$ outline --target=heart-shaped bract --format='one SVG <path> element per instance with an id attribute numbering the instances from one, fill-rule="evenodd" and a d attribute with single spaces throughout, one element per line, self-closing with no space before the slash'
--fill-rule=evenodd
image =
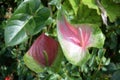
<path id="1" fill-rule="evenodd" d="M 88 48 L 90 47 L 94 47 L 101 48 L 103 46 L 105 38 L 98 26 L 89 24 L 85 24 L 75 25 L 74 26 L 69 23 L 66 19 L 62 12 L 60 12 L 58 13 L 57 28 L 58 38 L 63 51 L 65 56 L 69 62 L 75 65 L 80 65 L 84 63 L 88 60 L 90 55 L 89 54 Z"/>
<path id="2" fill-rule="evenodd" d="M 59 45 L 57 41 L 49 37 L 44 34 L 43 34 L 39 36 L 34 42 L 31 47 L 25 55 L 24 58 L 25 64 L 32 70 L 38 73 L 39 72 L 43 71 L 44 67 L 50 67 L 54 64 L 56 60 L 60 55 L 62 53 L 59 53 Z"/>

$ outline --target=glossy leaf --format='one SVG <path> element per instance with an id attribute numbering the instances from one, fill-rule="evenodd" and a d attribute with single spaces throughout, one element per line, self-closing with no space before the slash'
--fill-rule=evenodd
<path id="1" fill-rule="evenodd" d="M 23 28 L 24 22 L 22 21 L 17 20 L 13 20 L 12 22 L 11 20 L 9 24 L 6 24 L 10 27 L 6 27 L 5 30 L 5 41 L 8 46 L 13 45 L 19 44 L 19 43 L 23 41 L 27 38 L 27 34 L 24 32 Z M 14 25 L 14 26 L 13 27 L 13 25 Z M 20 36 L 20 37 L 19 38 L 19 36 Z"/>
<path id="2" fill-rule="evenodd" d="M 40 32 L 41 28 L 45 26 L 45 22 L 48 18 L 50 13 L 48 9 L 46 8 L 41 8 L 40 5 L 40 1 L 38 0 L 26 0 L 22 2 L 13 14 L 11 18 L 8 21 L 5 28 L 5 42 L 7 46 L 13 46 L 18 44 L 22 42 L 28 38 L 28 37 L 33 35 L 39 32 Z"/>
<path id="3" fill-rule="evenodd" d="M 100 14 L 99 9 L 97 6 L 96 1 L 97 0 L 82 0 L 82 3 L 88 6 L 89 8 L 96 9 L 98 14 Z"/>

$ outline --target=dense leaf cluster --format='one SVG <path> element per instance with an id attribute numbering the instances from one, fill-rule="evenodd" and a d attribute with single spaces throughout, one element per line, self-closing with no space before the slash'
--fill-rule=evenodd
<path id="1" fill-rule="evenodd" d="M 1 1 L 0 2 L 0 52 L 0 80 L 4 80 L 6 78 L 5 77 L 9 76 L 15 80 L 68 80 L 119 80 L 120 78 L 120 45 L 119 40 L 120 42 L 120 0 L 23 0 L 3 0 Z M 69 63 L 66 59 L 67 58 L 63 58 L 62 62 L 60 63 L 61 65 L 58 72 L 55 72 L 48 68 L 45 69 L 44 72 L 37 74 L 33 72 L 26 67 L 24 62 L 23 59 L 24 54 L 26 53 L 34 41 L 40 34 L 44 32 L 48 35 L 52 37 L 57 40 L 56 23 L 56 19 L 58 10 L 61 6 L 63 7 L 68 20 L 73 24 L 79 24 L 88 23 L 90 24 L 99 26 L 99 27 L 105 36 L 106 40 L 105 39 L 104 47 L 100 49 L 95 48 L 91 48 L 89 49 L 91 56 L 88 62 L 86 63 L 81 66 L 75 66 Z M 7 11 L 7 7 L 12 7 L 13 11 L 12 10 L 12 15 L 9 19 L 4 17 Z M 103 22 L 106 20 L 107 25 Z"/>

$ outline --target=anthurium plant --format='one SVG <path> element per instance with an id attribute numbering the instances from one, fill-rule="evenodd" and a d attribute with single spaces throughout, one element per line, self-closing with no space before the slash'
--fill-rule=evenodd
<path id="1" fill-rule="evenodd" d="M 31 47 L 25 55 L 24 58 L 25 63 L 29 68 L 37 73 L 39 73 L 45 70 L 43 69 L 46 67 L 53 67 L 55 70 L 55 66 L 58 66 L 56 67 L 61 66 L 57 63 L 61 63 L 60 62 L 62 58 L 62 52 L 61 54 L 59 43 L 55 40 L 49 37 L 44 34 L 41 34 L 35 41 L 32 45 Z"/>
<path id="2" fill-rule="evenodd" d="M 68 22 L 65 17 L 61 10 L 60 10 L 58 14 L 57 26 L 58 38 L 64 53 L 64 54 L 66 57 L 70 62 L 71 63 L 76 65 L 80 65 L 87 61 L 90 56 L 89 53 L 88 48 L 93 47 L 101 48 L 103 47 L 105 38 L 102 32 L 98 26 L 90 24 L 81 24 L 73 25 Z"/>
<path id="3" fill-rule="evenodd" d="M 119 80 L 120 78 L 120 20 L 120 0 L 0 0 L 0 80 L 7 80 L 5 79 L 14 80 Z M 4 17 L 7 15 L 11 17 L 8 18 Z"/>

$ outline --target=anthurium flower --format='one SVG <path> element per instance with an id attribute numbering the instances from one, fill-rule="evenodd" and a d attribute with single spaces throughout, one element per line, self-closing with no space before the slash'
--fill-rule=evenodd
<path id="1" fill-rule="evenodd" d="M 27 66 L 32 70 L 38 73 L 43 71 L 45 67 L 55 67 L 56 64 L 59 64 L 60 59 L 61 55 L 61 53 L 59 49 L 59 45 L 57 41 L 49 37 L 44 34 L 43 34 L 39 36 L 34 42 L 31 47 L 25 55 L 24 57 L 24 61 Z"/>
<path id="2" fill-rule="evenodd" d="M 59 11 L 58 15 L 57 26 L 57 32 L 59 41 L 65 56 L 69 62 L 75 65 L 80 65 L 84 63 L 89 59 L 90 55 L 88 49 L 89 47 L 93 47 L 102 48 L 102 47 L 104 43 L 105 38 L 98 26 L 90 24 L 89 24 L 73 25 L 68 22 L 62 12 Z"/>

